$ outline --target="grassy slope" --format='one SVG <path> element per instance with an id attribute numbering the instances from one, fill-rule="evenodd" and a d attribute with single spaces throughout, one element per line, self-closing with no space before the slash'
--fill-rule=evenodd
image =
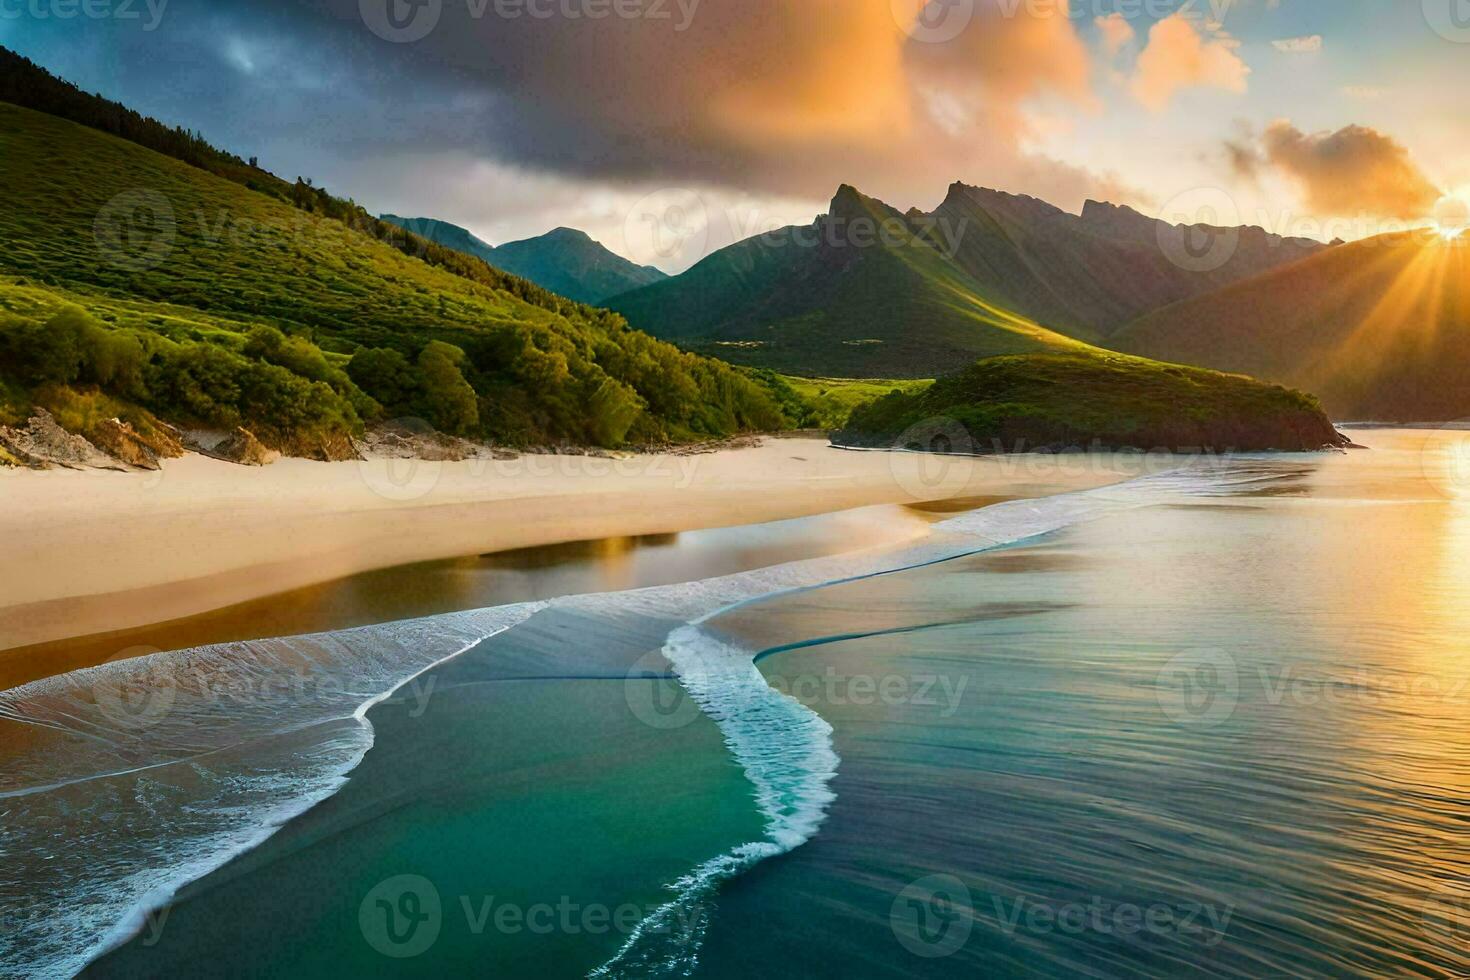
<path id="1" fill-rule="evenodd" d="M 0 236 L 7 245 L 2 260 L 7 271 L 84 295 L 91 293 L 190 307 L 218 323 L 264 322 L 311 328 L 342 349 L 404 331 L 451 338 L 497 321 L 527 321 L 575 334 L 570 319 L 439 270 L 357 234 L 338 222 L 322 219 L 160 155 L 55 118 L 0 103 L 0 128 L 8 147 L 0 162 L 0 177 L 7 188 L 24 189 L 19 204 L 0 211 Z M 137 271 L 113 262 L 130 254 L 104 248 L 94 233 L 94 221 L 115 196 L 135 189 L 162 195 L 172 210 L 175 234 L 166 258 L 154 268 Z"/>
<path id="2" fill-rule="evenodd" d="M 802 378 L 785 375 L 782 379 L 811 408 L 806 423 L 813 428 L 837 429 L 844 426 L 854 410 L 894 391 L 917 392 L 934 383 L 930 380 L 848 379 L 836 378 Z"/>
<path id="3" fill-rule="evenodd" d="M 495 249 L 488 261 L 500 268 L 581 302 L 599 304 L 611 297 L 667 278 L 663 273 L 650 267 L 640 266 L 611 251 L 582 232 L 573 229 L 559 228 L 546 234 L 529 239 L 507 243 Z"/>
<path id="4" fill-rule="evenodd" d="M 818 245 L 801 244 L 813 229 L 789 229 L 743 242 L 712 255 L 680 277 L 614 298 L 608 305 L 626 315 L 634 326 L 737 362 L 771 367 L 797 374 L 926 378 L 951 371 L 977 356 L 1047 350 L 1077 350 L 1085 345 L 1011 312 L 990 297 L 915 230 L 908 227 L 889 244 L 848 241 L 843 230 L 862 220 L 870 229 L 885 221 L 895 229 L 905 226 L 902 214 L 845 186 L 833 201 L 829 226 L 818 222 Z"/>
<path id="5" fill-rule="evenodd" d="M 1407 421 L 1459 419 L 1470 413 L 1470 365 L 1463 353 L 1470 345 L 1470 237 L 1452 245 L 1416 233 L 1381 237 L 1346 245 L 1199 298 L 1165 308 L 1130 325 L 1116 340 L 1121 349 L 1146 356 L 1242 372 L 1315 391 L 1334 417 Z"/>
<path id="6" fill-rule="evenodd" d="M 643 328 L 695 348 L 789 372 L 921 376 L 945 373 L 977 356 L 1077 348 L 1077 342 L 1097 344 L 1145 312 L 1204 292 L 1326 246 L 1302 240 L 1282 240 L 1257 229 L 1238 229 L 1231 260 L 1209 271 L 1192 271 L 1171 260 L 1163 241 L 1183 232 L 1132 212 L 1095 205 L 1084 219 L 1035 199 L 956 184 L 933 215 L 902 214 L 845 186 L 824 218 L 811 228 L 795 228 L 752 239 L 719 252 L 672 281 L 614 298 L 610 304 Z M 894 223 L 911 231 L 900 243 L 853 245 L 841 233 L 854 220 Z M 835 226 L 840 244 L 806 248 L 791 242 Z"/>
<path id="7" fill-rule="evenodd" d="M 493 266 L 581 303 L 597 304 L 613 296 L 668 278 L 658 269 L 638 265 L 614 253 L 582 232 L 561 227 L 541 236 L 494 247 L 459 226 L 435 219 L 383 215 L 382 219 L 444 246 L 479 258 Z"/>
<path id="8" fill-rule="evenodd" d="M 838 442 L 851 445 L 890 446 L 899 443 L 943 451 L 980 452 L 1079 447 L 1191 450 L 1310 450 L 1343 443 L 1311 396 L 1246 378 L 1119 355 L 1045 354 L 985 359 L 918 392 L 892 394 L 855 412 Z"/>
<path id="9" fill-rule="evenodd" d="M 496 426 L 483 434 L 509 441 L 602 441 L 580 428 L 575 413 L 607 381 L 639 406 L 628 437 L 653 440 L 708 437 L 742 427 L 780 424 L 772 403 L 760 389 L 721 365 L 691 357 L 628 330 L 620 318 L 539 293 L 531 303 L 494 283 L 518 285 L 481 266 L 484 283 L 438 268 L 331 220 L 119 139 L 54 117 L 0 103 L 0 177 L 12 200 L 0 213 L 0 305 L 15 312 L 43 312 L 65 301 L 81 305 L 108 325 L 144 329 L 187 341 L 241 348 L 245 332 L 262 323 L 311 339 L 327 351 L 344 356 L 360 346 L 395 347 L 411 357 L 431 338 L 469 350 L 475 362 L 466 370 Z M 145 253 L 110 247 L 93 229 L 120 193 L 139 191 L 166 202 L 172 214 L 173 239 L 161 261 L 142 269 L 127 262 Z M 720 412 L 715 393 L 733 393 L 748 412 Z"/>
<path id="10" fill-rule="evenodd" d="M 1325 247 L 1305 240 L 1283 240 L 1254 228 L 1234 231 L 1236 246 L 1228 261 L 1210 270 L 1193 270 L 1171 260 L 1163 242 L 1182 233 L 1168 225 L 1129 211 L 1131 222 L 1120 217 L 1121 209 L 1093 206 L 1085 219 L 1036 199 L 956 183 L 935 214 L 950 228 L 960 229 L 954 262 L 1007 305 L 1070 335 L 1083 337 L 1088 331 L 1108 336 L 1145 313 L 1200 294 Z M 1109 216 L 1121 224 L 1109 225 Z"/>

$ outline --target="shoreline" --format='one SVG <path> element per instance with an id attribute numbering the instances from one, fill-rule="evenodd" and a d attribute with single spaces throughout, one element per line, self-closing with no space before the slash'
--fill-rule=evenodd
<path id="1" fill-rule="evenodd" d="M 1061 508 L 1038 519 L 1036 501 L 1052 498 L 1066 498 L 1087 490 L 1113 486 L 1127 481 L 1128 474 L 1119 471 L 1109 474 L 1103 462 L 1107 456 L 1092 460 L 1096 467 L 1096 479 L 1068 479 L 1060 472 L 1053 473 L 1042 494 L 1017 496 L 997 506 L 1023 505 L 1016 520 L 1017 510 L 1008 511 L 993 524 L 982 520 L 977 526 L 955 529 L 956 539 L 934 548 L 926 548 L 921 535 L 908 550 L 897 555 L 860 549 L 850 555 L 839 553 L 756 568 L 703 581 L 720 582 L 723 589 L 680 598 L 681 585 L 635 589 L 667 596 L 668 614 L 680 617 L 690 617 L 690 623 L 698 624 L 742 606 L 750 599 L 804 591 L 811 585 L 803 579 L 829 584 L 848 580 L 842 576 L 870 577 L 922 566 L 937 560 L 1001 548 L 1068 525 L 1076 516 L 1071 508 Z M 515 629 L 528 616 L 419 669 L 414 674 L 359 705 L 352 716 L 368 735 L 369 744 L 347 768 L 340 779 L 323 798 L 305 809 L 296 817 L 272 826 L 262 837 L 228 855 L 209 871 L 189 878 L 187 883 L 174 888 L 166 900 L 147 895 L 130 913 L 128 921 L 134 924 L 132 936 L 120 944 L 115 942 L 88 957 L 88 965 L 104 962 L 108 956 L 126 956 L 131 942 L 140 934 L 137 925 L 166 904 L 178 903 L 185 909 L 198 894 L 186 894 L 185 889 L 200 882 L 207 882 L 212 875 L 226 874 L 230 863 L 264 847 L 278 834 L 300 826 L 300 821 L 310 819 L 309 814 L 330 806 L 347 786 L 362 787 L 372 776 L 363 774 L 364 766 L 380 748 L 378 724 L 374 717 L 379 711 L 401 710 L 403 706 L 391 707 L 393 695 L 419 676 L 450 668 L 453 662 L 493 639 L 495 635 Z M 770 822 L 782 823 L 777 816 L 766 812 L 768 840 L 746 845 L 731 854 L 749 858 L 751 864 L 801 845 L 781 846 L 778 833 Z M 782 828 L 789 832 L 807 828 L 808 821 L 822 822 L 816 814 L 829 802 L 823 788 L 817 790 L 817 811 L 809 809 L 795 818 L 795 823 Z M 558 601 L 532 603 L 535 614 L 575 607 L 580 596 L 572 595 Z M 697 867 L 695 874 L 723 866 L 725 856 Z M 677 666 L 684 659 L 673 655 L 666 645 L 664 655 Z M 699 636 L 699 626 L 685 627 L 684 636 Z M 824 788 L 829 777 L 818 773 L 814 782 Z M 650 724 L 649 729 L 667 734 L 683 727 L 664 729 Z M 782 571 L 800 569 L 802 573 L 795 581 Z M 707 692 L 717 698 L 727 694 L 717 686 Z M 720 729 L 728 746 L 731 734 L 722 723 Z M 811 779 L 803 772 L 798 776 L 810 790 Z M 689 654 L 698 662 L 701 654 L 692 649 Z M 746 853 L 748 847 L 761 847 L 759 853 Z M 737 675 L 737 679 L 749 685 L 751 678 Z M 615 662 L 615 669 L 622 674 L 625 665 Z M 708 676 L 724 678 L 723 674 L 715 670 Z M 995 472 L 983 474 L 991 478 L 1005 475 Z M 629 940 L 636 940 L 641 932 L 633 931 Z M 784 704 L 789 700 L 777 694 L 778 702 Z M 974 513 L 988 513 L 988 508 L 982 507 Z M 835 771 L 836 757 L 833 753 L 831 769 Z M 974 538 L 970 544 L 961 543 L 964 538 Z M 701 707 L 701 715 L 708 717 L 707 709 Z M 764 682 L 757 681 L 760 690 L 765 690 Z M 515 606 L 500 607 L 507 610 Z"/>
<path id="2" fill-rule="evenodd" d="M 23 471 L 0 473 L 6 505 L 0 524 L 8 548 L 0 572 L 0 652 L 116 632 L 177 620 L 363 573 L 413 564 L 609 537 L 654 535 L 771 522 L 882 504 L 919 504 L 960 497 L 1024 493 L 1027 482 L 1044 482 L 1052 492 L 1113 483 L 1129 475 L 1130 466 L 1110 456 L 964 458 L 834 451 L 822 440 L 781 439 L 693 456 L 524 456 L 515 460 L 446 462 L 378 459 L 340 464 L 286 459 L 257 470 L 194 455 L 166 462 L 161 472 Z"/>

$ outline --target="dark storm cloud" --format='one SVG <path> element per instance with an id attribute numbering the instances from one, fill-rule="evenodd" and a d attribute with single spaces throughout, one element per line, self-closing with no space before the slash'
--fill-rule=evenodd
<path id="1" fill-rule="evenodd" d="M 354 0 L 236 4 L 173 0 L 156 31 L 123 24 L 49 25 L 18 47 L 60 72 L 155 114 L 194 126 L 240 153 L 255 153 L 284 172 L 332 174 L 353 158 L 420 160 L 452 154 L 610 183 L 691 182 L 773 194 L 824 198 L 844 180 L 908 204 L 926 204 L 953 179 L 1017 186 L 1071 203 L 1100 190 L 1092 175 L 1020 151 L 1027 129 L 1021 102 L 1043 94 L 1085 105 L 1085 52 L 1068 17 L 1003 17 L 999 0 L 977 0 L 974 22 L 950 42 L 914 42 L 892 0 L 439 0 L 433 29 L 411 44 L 386 41 L 368 27 L 389 0 Z M 435 9 L 397 6 L 400 24 Z M 941 126 L 931 109 L 939 102 L 947 108 Z"/>

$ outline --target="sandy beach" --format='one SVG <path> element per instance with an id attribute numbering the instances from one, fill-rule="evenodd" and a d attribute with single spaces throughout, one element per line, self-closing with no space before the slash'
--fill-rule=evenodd
<path id="1" fill-rule="evenodd" d="M 1099 485 L 1120 479 L 1121 471 L 1093 457 L 944 458 L 835 450 L 819 440 L 772 439 L 757 447 L 690 456 L 650 455 L 629 457 L 525 456 L 515 460 L 444 463 L 407 460 L 325 463 L 288 459 L 258 470 L 192 455 L 170 462 L 158 474 L 55 470 L 0 472 L 0 530 L 7 545 L 0 563 L 0 650 L 159 623 L 363 572 L 406 564 L 619 535 L 648 535 L 767 522 L 883 503 L 916 503 L 968 496 L 1017 495 Z"/>

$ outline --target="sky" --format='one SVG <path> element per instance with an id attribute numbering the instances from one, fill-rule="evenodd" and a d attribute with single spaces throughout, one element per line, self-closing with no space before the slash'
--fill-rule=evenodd
<path id="1" fill-rule="evenodd" d="M 1074 212 L 1093 197 L 1178 221 L 1256 224 L 1286 234 L 1353 239 L 1431 220 L 1462 221 L 1470 194 L 1470 0 L 294 0 L 0 0 L 0 42 L 87 89 L 184 127 L 289 179 L 301 175 L 374 211 L 451 220 L 495 244 L 574 226 L 633 259 L 677 273 L 717 247 L 784 225 L 810 222 L 845 182 L 902 210 L 935 208 L 954 181 L 1036 196 Z"/>

